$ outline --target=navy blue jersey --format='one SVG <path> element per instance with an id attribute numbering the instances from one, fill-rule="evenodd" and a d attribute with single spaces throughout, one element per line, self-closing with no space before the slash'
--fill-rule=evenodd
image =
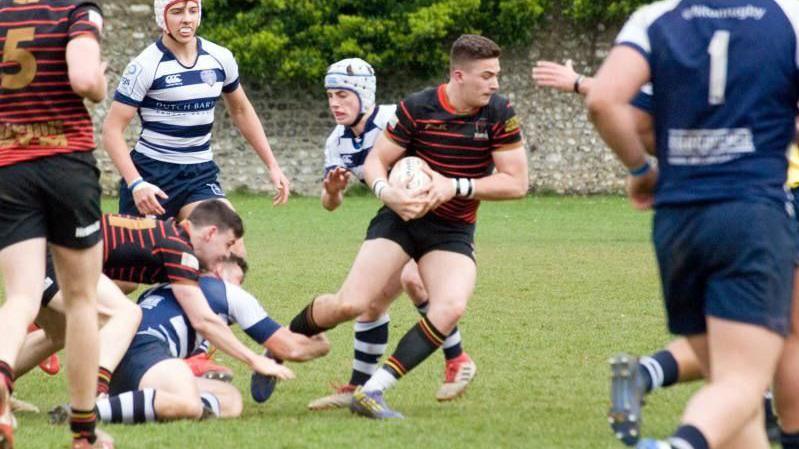
<path id="1" fill-rule="evenodd" d="M 660 176 L 655 198 L 655 206 L 744 199 L 768 199 L 784 202 L 788 199 L 783 187 L 787 170 L 786 151 L 794 135 L 794 120 L 797 110 L 799 72 L 797 48 L 797 25 L 799 21 L 799 2 L 788 0 L 704 0 L 670 0 L 657 2 L 639 9 L 626 24 L 617 39 L 617 44 L 631 46 L 645 57 L 650 67 L 653 90 L 652 102 Z"/>
<path id="2" fill-rule="evenodd" d="M 168 343 L 171 355 L 177 358 L 186 358 L 202 343 L 202 336 L 198 336 L 186 315 L 177 301 L 170 285 L 164 284 L 144 292 L 140 297 L 138 303 L 143 313 L 142 320 L 136 335 L 150 335 Z M 269 317 L 260 304 L 254 297 L 239 287 L 211 276 L 201 276 L 200 286 L 212 310 L 229 324 L 237 323 L 246 334 L 259 344 L 266 342 L 281 326 Z"/>

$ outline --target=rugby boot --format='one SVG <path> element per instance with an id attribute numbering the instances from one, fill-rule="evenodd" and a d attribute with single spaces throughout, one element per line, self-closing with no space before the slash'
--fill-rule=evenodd
<path id="1" fill-rule="evenodd" d="M 308 409 L 314 411 L 318 411 L 334 409 L 348 407 L 352 401 L 353 393 L 357 387 L 356 385 L 346 384 L 334 388 L 335 392 L 333 394 L 316 399 L 312 401 L 308 404 Z"/>
<path id="2" fill-rule="evenodd" d="M 254 401 L 258 403 L 264 403 L 272 396 L 277 384 L 277 378 L 274 376 L 267 376 L 253 371 L 251 378 L 250 392 Z M 282 365 L 282 361 L 273 357 L 267 349 L 264 354 L 265 357 L 271 358 Z"/>
<path id="3" fill-rule="evenodd" d="M 185 359 L 184 360 L 191 369 L 195 376 L 205 378 L 212 380 L 217 380 L 229 383 L 233 381 L 233 372 L 230 368 L 214 363 L 212 356 L 203 352 Z"/>
<path id="4" fill-rule="evenodd" d="M 608 415 L 610 425 L 616 437 L 628 446 L 634 446 L 640 438 L 641 417 L 644 386 L 638 374 L 638 359 L 628 354 L 620 353 L 610 359 L 611 377 L 611 405 Z"/>
<path id="5" fill-rule="evenodd" d="M 87 439 L 83 439 L 73 440 L 72 449 L 114 449 L 114 440 L 109 434 L 99 429 L 95 429 L 96 440 L 95 440 L 94 444 L 90 443 Z"/>
<path id="6" fill-rule="evenodd" d="M 460 396 L 465 392 L 466 388 L 476 375 L 477 371 L 476 365 L 465 351 L 460 356 L 446 361 L 445 370 L 445 381 L 436 393 L 436 399 L 439 401 L 447 401 L 455 399 Z"/>
<path id="7" fill-rule="evenodd" d="M 640 441 L 639 441 L 635 447 L 635 449 L 673 449 L 673 446 L 667 442 L 658 440 L 650 439 L 645 439 Z"/>
<path id="8" fill-rule="evenodd" d="M 48 422 L 52 425 L 59 425 L 66 424 L 69 420 L 70 412 L 70 408 L 69 404 L 61 404 L 53 407 L 48 413 Z"/>
<path id="9" fill-rule="evenodd" d="M 383 396 L 383 392 L 379 391 L 365 392 L 362 387 L 358 387 L 353 394 L 352 400 L 350 404 L 350 410 L 354 413 L 372 419 L 402 419 L 405 417 L 398 412 L 391 409 L 387 404 Z"/>
<path id="10" fill-rule="evenodd" d="M 44 372 L 49 375 L 54 376 L 59 373 L 60 369 L 60 360 L 57 354 L 53 354 L 38 364 L 39 368 Z M 28 328 L 28 333 L 30 333 L 40 329 L 35 323 L 31 323 Z"/>

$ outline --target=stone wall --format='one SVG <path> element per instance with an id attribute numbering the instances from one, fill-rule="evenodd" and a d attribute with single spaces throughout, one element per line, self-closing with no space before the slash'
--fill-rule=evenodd
<path id="1" fill-rule="evenodd" d="M 590 74 L 605 55 L 616 30 L 607 30 L 601 25 L 591 30 L 576 30 L 555 19 L 546 22 L 528 49 L 511 51 L 502 58 L 501 92 L 510 97 L 523 122 L 529 153 L 531 189 L 538 192 L 575 193 L 584 194 L 620 192 L 623 186 L 623 171 L 586 120 L 586 115 L 579 97 L 534 87 L 529 75 L 533 62 L 539 59 L 573 59 L 577 68 Z M 323 163 L 323 143 L 334 124 L 327 111 L 324 90 L 320 88 L 271 92 L 249 88 L 247 92 L 263 122 L 273 150 L 292 183 L 294 193 L 317 195 L 319 188 Z M 159 35 L 152 14 L 151 1 L 143 0 L 122 1 L 113 0 L 104 2 L 106 21 L 105 57 L 109 60 L 109 79 L 111 93 L 116 86 L 118 76 L 130 60 Z M 215 158 L 221 168 L 223 184 L 227 190 L 244 189 L 255 191 L 271 190 L 271 185 L 264 166 L 235 129 L 220 104 L 214 131 Z M 401 73 L 379 74 L 378 103 L 393 103 L 410 93 L 436 81 L 409 83 Z M 119 176 L 103 151 L 98 151 L 106 193 L 114 194 Z M 94 115 L 98 136 L 102 119 L 109 104 L 109 100 L 95 107 Z M 137 122 L 127 133 L 128 141 L 132 146 L 139 131 Z"/>

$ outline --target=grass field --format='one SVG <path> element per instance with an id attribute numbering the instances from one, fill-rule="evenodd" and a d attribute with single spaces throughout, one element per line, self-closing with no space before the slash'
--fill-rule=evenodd
<path id="1" fill-rule="evenodd" d="M 650 353 L 668 342 L 650 241 L 650 215 L 634 212 L 621 197 L 562 198 L 558 197 L 530 197 L 520 202 L 482 204 L 477 237 L 478 285 L 461 326 L 465 347 L 478 364 L 478 376 L 463 399 L 439 405 L 433 397 L 443 375 L 443 358 L 439 352 L 410 374 L 388 396 L 389 403 L 409 418 L 400 422 L 375 422 L 353 417 L 347 410 L 311 414 L 305 407 L 309 400 L 329 392 L 328 382 L 348 380 L 352 346 L 352 328 L 348 323 L 328 333 L 334 348 L 326 358 L 303 365 L 292 364 L 299 378 L 282 384 L 268 403 L 258 406 L 249 397 L 249 373 L 226 356 L 220 359 L 236 368 L 236 383 L 246 395 L 243 418 L 234 421 L 188 422 L 142 426 L 107 426 L 121 448 L 499 448 L 623 448 L 611 435 L 605 418 L 608 386 L 607 357 L 622 349 L 637 353 Z M 315 198 L 293 198 L 286 207 L 272 208 L 267 197 L 236 195 L 231 198 L 245 219 L 251 273 L 244 286 L 259 298 L 273 317 L 285 323 L 315 294 L 336 290 L 346 273 L 378 204 L 370 197 L 348 197 L 340 211 L 325 213 Z M 666 436 L 676 426 L 683 403 L 696 386 L 682 386 L 650 396 L 645 412 L 645 435 Z M 66 447 L 67 428 L 49 426 L 44 415 L 21 414 L 18 435 L 20 449 Z M 17 394 L 44 409 L 67 399 L 63 375 L 51 380 L 38 371 L 18 381 Z M 404 296 L 392 309 L 390 351 L 403 333 L 419 318 Z"/>

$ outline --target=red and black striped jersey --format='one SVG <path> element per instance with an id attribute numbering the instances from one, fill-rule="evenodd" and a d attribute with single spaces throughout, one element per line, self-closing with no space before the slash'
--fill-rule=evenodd
<path id="1" fill-rule="evenodd" d="M 499 95 L 493 95 L 488 105 L 471 115 L 459 115 L 448 102 L 445 83 L 435 88 L 431 88 L 412 94 L 402 101 L 397 109 L 396 119 L 390 120 L 385 132 L 391 140 L 406 149 L 407 155 L 417 156 L 425 160 L 433 170 L 447 177 L 477 178 L 488 176 L 493 166 L 492 152 L 516 147 L 522 140 L 521 128 L 516 113 L 507 99 Z M 431 212 L 446 220 L 476 223 L 479 200 L 455 197 Z"/>
<path id="2" fill-rule="evenodd" d="M 198 282 L 200 273 L 200 263 L 195 255 L 187 230 L 173 219 L 164 221 L 151 218 L 142 218 L 113 214 L 104 214 L 101 224 L 104 241 L 103 273 L 111 279 L 146 284 L 185 282 L 194 283 Z"/>
<path id="3" fill-rule="evenodd" d="M 0 107 L 0 166 L 65 153 L 95 149 L 92 121 L 81 97 L 74 93 L 69 82 L 66 59 L 66 46 L 71 39 L 83 35 L 91 35 L 99 40 L 102 28 L 102 16 L 99 7 L 94 3 L 81 0 L 0 0 Z"/>

